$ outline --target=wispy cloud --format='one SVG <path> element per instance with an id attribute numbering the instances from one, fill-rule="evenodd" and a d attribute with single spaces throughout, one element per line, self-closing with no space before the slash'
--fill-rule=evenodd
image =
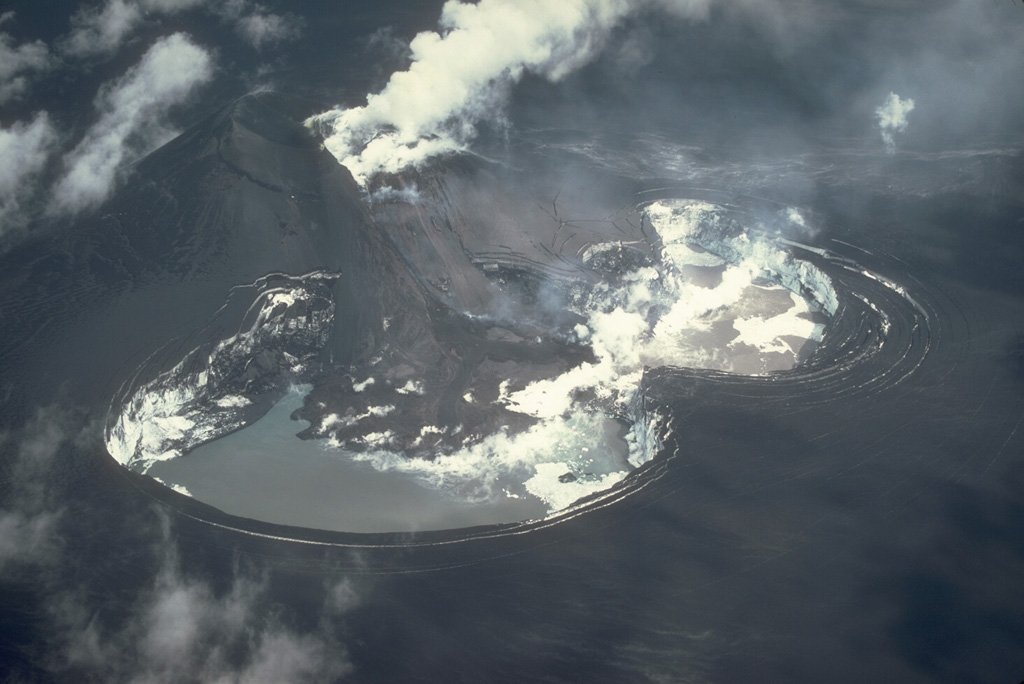
<path id="1" fill-rule="evenodd" d="M 6 32 L 0 32 L 0 104 L 23 96 L 28 90 L 33 75 L 47 71 L 52 67 L 54 59 L 47 45 L 39 40 L 17 44 L 14 38 Z M 14 12 L 7 12 L 0 15 L 0 26 L 14 20 L 15 16 Z"/>
<path id="2" fill-rule="evenodd" d="M 137 3 L 124 0 L 109 0 L 105 5 L 82 9 L 71 18 L 72 30 L 61 45 L 62 51 L 72 57 L 78 58 L 112 54 L 129 38 L 143 19 L 142 9 Z"/>
<path id="3" fill-rule="evenodd" d="M 130 608 L 129 618 L 116 624 L 100 624 L 84 593 L 75 590 L 65 591 L 51 603 L 50 608 L 58 637 L 55 641 L 57 670 L 84 672 L 108 682 L 152 682 L 211 681 L 242 684 L 258 684 L 276 682 L 332 682 L 352 669 L 345 647 L 335 633 L 334 624 L 356 601 L 338 607 L 329 590 L 323 605 L 320 626 L 311 632 L 289 626 L 283 606 L 274 603 L 267 574 L 236 568 L 228 588 L 218 591 L 209 582 L 183 572 L 170 522 L 161 513 L 162 531 L 154 547 L 160 563 L 152 583 L 138 594 Z M 347 587 L 347 579 L 338 582 Z"/>
<path id="4" fill-rule="evenodd" d="M 35 563 L 56 553 L 56 536 L 54 532 L 60 513 L 47 511 L 30 514 L 19 511 L 0 511 L 0 573 L 10 563 Z"/>
<path id="5" fill-rule="evenodd" d="M 21 429 L 0 434 L 0 449 L 12 457 L 3 464 L 3 501 L 0 505 L 0 574 L 11 567 L 52 563 L 59 558 L 60 545 L 57 530 L 62 513 L 59 501 L 54 501 L 50 494 L 48 483 L 56 454 L 63 444 L 81 432 L 81 421 L 74 420 L 69 413 L 56 406 L 39 410 Z"/>
<path id="6" fill-rule="evenodd" d="M 169 14 L 201 6 L 208 3 L 203 0 L 141 0 L 142 6 L 149 11 L 156 11 Z"/>
<path id="7" fill-rule="evenodd" d="M 353 669 L 341 636 L 346 615 L 361 603 L 361 589 L 347 576 L 333 576 L 324 582 L 318 620 L 299 628 L 289 608 L 275 599 L 270 570 L 236 562 L 217 578 L 184 571 L 172 521 L 160 508 L 144 509 L 130 524 L 132 535 L 152 541 L 131 559 L 131 574 L 150 574 L 139 586 L 117 588 L 118 606 L 112 611 L 103 597 L 110 587 L 106 574 L 94 585 L 88 573 L 74 570 L 81 547 L 73 530 L 78 523 L 66 514 L 65 476 L 58 472 L 67 449 L 95 448 L 97 427 L 72 411 L 53 405 L 38 411 L 24 426 L 0 434 L 0 449 L 13 456 L 2 463 L 3 498 L 0 502 L 0 578 L 22 578 L 29 572 L 40 591 L 40 632 L 35 664 L 61 679 L 118 683 L 145 682 L 155 684 L 200 681 L 239 684 L 333 682 Z M 72 575 L 81 581 L 67 582 Z"/>
<path id="8" fill-rule="evenodd" d="M 295 39 L 299 36 L 301 32 L 297 23 L 279 15 L 272 14 L 254 13 L 240 19 L 238 23 L 238 31 L 254 48 L 261 49 L 266 46 Z"/>
<path id="9" fill-rule="evenodd" d="M 302 34 L 302 21 L 294 17 L 279 15 L 271 12 L 263 5 L 246 0 L 228 0 L 219 11 L 224 19 L 234 24 L 236 32 L 254 48 L 258 50 L 280 43 L 296 39 Z"/>
<path id="10" fill-rule="evenodd" d="M 43 168 L 54 151 L 57 136 L 47 114 L 43 112 L 38 114 L 28 123 L 23 122 L 15 123 L 9 128 L 0 128 L 0 158 L 3 162 L 0 166 L 0 233 L 14 225 L 18 225 L 21 219 L 19 215 L 26 196 L 31 193 L 31 183 Z"/>
<path id="11" fill-rule="evenodd" d="M 197 86 L 209 80 L 214 72 L 211 55 L 180 32 L 160 40 L 150 48 L 139 63 L 120 78 L 102 88 L 97 98 L 97 106 L 103 114 L 67 158 L 67 170 L 54 191 L 58 210 L 75 211 L 98 204 L 106 198 L 116 182 L 118 173 L 124 166 L 168 139 L 173 134 L 162 124 L 166 111 L 189 96 Z"/>
<path id="12" fill-rule="evenodd" d="M 890 92 L 884 103 L 876 109 L 876 116 L 881 134 L 887 150 L 890 154 L 895 152 L 895 134 L 906 130 L 908 123 L 907 116 L 914 108 L 916 103 L 911 99 L 901 99 L 897 94 Z"/>
<path id="13" fill-rule="evenodd" d="M 130 39 L 150 16 L 169 16 L 193 9 L 200 9 L 234 25 L 239 35 L 255 48 L 259 49 L 296 38 L 301 34 L 301 22 L 297 19 L 272 13 L 263 5 L 247 0 L 230 0 L 220 3 L 205 3 L 201 0 L 107 0 L 104 4 L 82 9 L 72 19 L 72 29 L 61 45 L 66 55 L 79 58 L 112 55 Z"/>

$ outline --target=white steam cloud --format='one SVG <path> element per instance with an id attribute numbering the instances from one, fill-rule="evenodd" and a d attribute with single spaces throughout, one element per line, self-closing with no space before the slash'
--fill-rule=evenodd
<path id="1" fill-rule="evenodd" d="M 528 71 L 556 81 L 591 60 L 602 49 L 612 30 L 628 13 L 655 6 L 689 17 L 703 17 L 710 0 L 493 0 L 482 0 L 474 4 L 449 0 L 443 7 L 439 32 L 422 32 L 410 44 L 412 64 L 406 71 L 395 73 L 381 92 L 367 96 L 367 105 L 350 109 L 335 109 L 311 118 L 308 123 L 325 134 L 325 147 L 363 184 L 376 173 L 395 172 L 438 155 L 464 150 L 476 135 L 476 125 L 483 120 L 497 118 L 510 87 Z"/>
<path id="2" fill-rule="evenodd" d="M 907 114 L 914 109 L 915 103 L 911 98 L 901 99 L 897 94 L 890 92 L 884 103 L 876 109 L 876 116 L 881 134 L 887 150 L 891 154 L 895 152 L 895 134 L 905 131 L 908 125 Z"/>
<path id="3" fill-rule="evenodd" d="M 98 204 L 106 198 L 115 183 L 118 172 L 128 163 L 165 142 L 173 134 L 159 123 L 167 109 L 186 98 L 196 87 L 212 77 L 212 59 L 206 51 L 194 44 L 184 34 L 174 34 L 155 43 L 143 57 L 140 63 L 114 82 L 103 87 L 97 98 L 97 106 L 104 113 L 68 157 L 68 169 L 55 190 L 56 207 L 65 211 L 75 211 Z"/>

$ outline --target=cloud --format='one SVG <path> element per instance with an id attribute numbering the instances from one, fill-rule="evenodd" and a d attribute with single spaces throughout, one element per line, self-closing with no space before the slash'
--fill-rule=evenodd
<path id="1" fill-rule="evenodd" d="M 511 86 L 529 71 L 556 82 L 592 59 L 602 49 L 612 30 L 627 14 L 645 7 L 657 7 L 683 16 L 700 17 L 707 13 L 707 0 L 650 0 L 640 3 L 629 0 L 564 0 L 560 2 L 505 0 L 482 0 L 474 4 L 450 0 L 443 6 L 439 32 L 422 32 L 409 44 L 412 62 L 407 70 L 395 73 L 381 92 L 367 96 L 367 105 L 348 109 L 335 109 L 311 118 L 308 123 L 325 135 L 325 147 L 364 184 L 376 173 L 396 171 L 419 164 L 431 157 L 465 149 L 475 136 L 479 121 L 498 118 Z"/>
<path id="2" fill-rule="evenodd" d="M 148 15 L 171 15 L 204 5 L 203 0 L 108 0 L 103 4 L 81 9 L 71 18 L 72 30 L 61 44 L 62 52 L 74 58 L 111 56 L 129 39 L 146 20 Z"/>
<path id="3" fill-rule="evenodd" d="M 142 0 L 142 5 L 146 10 L 170 14 L 204 5 L 205 0 Z"/>
<path id="4" fill-rule="evenodd" d="M 234 25 L 237 33 L 257 50 L 283 42 L 296 39 L 301 33 L 301 20 L 290 16 L 282 16 L 269 12 L 263 5 L 246 0 L 231 0 L 221 3 L 205 3 L 201 0 L 108 0 L 105 4 L 81 10 L 72 18 L 72 30 L 62 43 L 63 52 L 73 57 L 109 56 L 117 51 L 137 30 L 145 21 L 148 15 L 173 15 L 190 9 L 202 9 Z"/>
<path id="5" fill-rule="evenodd" d="M 361 596 L 351 579 L 347 577 L 327 586 L 327 598 L 326 607 L 328 611 L 334 614 L 343 614 L 348 612 L 358 606 L 361 602 Z"/>
<path id="6" fill-rule="evenodd" d="M 393 26 L 385 26 L 373 32 L 367 40 L 367 49 L 375 55 L 379 55 L 382 60 L 395 61 L 410 59 L 411 55 L 408 41 L 397 35 Z"/>
<path id="7" fill-rule="evenodd" d="M 53 495 L 48 484 L 53 472 L 55 457 L 62 446 L 69 440 L 82 437 L 83 422 L 68 411 L 56 406 L 39 409 L 26 424 L 13 432 L 0 434 L 0 449 L 13 457 L 3 463 L 0 478 L 3 484 L 0 506 L 0 573 L 11 567 L 51 563 L 58 559 L 61 547 L 58 528 L 63 512 L 59 498 Z"/>
<path id="8" fill-rule="evenodd" d="M 370 203 L 399 203 L 418 204 L 422 201 L 418 189 L 415 184 L 399 189 L 391 187 L 382 187 L 375 190 L 369 195 L 368 199 Z"/>
<path id="9" fill-rule="evenodd" d="M 267 12 L 261 5 L 255 5 L 249 13 L 236 18 L 236 31 L 253 47 L 258 50 L 280 43 L 297 39 L 301 34 L 301 23 L 296 19 Z"/>
<path id="10" fill-rule="evenodd" d="M 49 70 L 53 64 L 53 58 L 48 47 L 40 40 L 18 44 L 9 33 L 0 33 L 0 104 L 21 97 L 28 90 L 30 78 L 34 73 L 40 73 Z M 14 19 L 14 12 L 7 12 L 0 16 L 0 26 Z"/>
<path id="11" fill-rule="evenodd" d="M 257 50 L 296 39 L 301 35 L 303 23 L 301 19 L 293 16 L 281 16 L 268 11 L 266 7 L 250 0 L 227 0 L 216 11 L 224 21 L 234 24 L 236 33 Z"/>
<path id="12" fill-rule="evenodd" d="M 60 517 L 60 512 L 44 511 L 31 513 L 0 511 L 0 574 L 11 564 L 33 564 L 46 561 L 54 556 L 58 551 L 56 527 Z"/>
<path id="13" fill-rule="evenodd" d="M 1018 87 L 1024 43 L 1024 6 L 999 3 L 980 3 L 967 0 L 951 0 L 943 3 L 928 4 L 928 11 L 913 14 L 899 22 L 878 21 L 872 26 L 873 52 L 865 62 L 871 69 L 871 59 L 877 62 L 878 82 L 887 86 L 885 90 L 869 88 L 870 97 L 879 99 L 889 91 L 913 90 L 914 111 L 911 115 L 917 148 L 945 149 L 965 145 L 1002 145 L 1017 138 L 1024 113 L 1024 90 Z M 878 102 L 870 101 L 872 112 Z M 891 135 L 897 143 L 900 135 Z"/>
<path id="14" fill-rule="evenodd" d="M 282 614 L 285 610 L 271 598 L 269 577 L 236 569 L 228 588 L 219 592 L 204 580 L 184 574 L 168 520 L 161 514 L 163 533 L 155 548 L 161 562 L 152 583 L 135 597 L 127 618 L 112 624 L 102 624 L 84 592 L 66 591 L 49 605 L 57 634 L 56 670 L 87 674 L 101 681 L 167 683 L 186 681 L 204 681 L 228 684 L 269 684 L 277 682 L 332 682 L 352 669 L 346 649 L 336 636 L 331 618 L 339 615 L 329 591 L 324 603 L 323 618 L 313 632 L 290 628 Z"/>
<path id="15" fill-rule="evenodd" d="M 89 57 L 113 54 L 127 40 L 144 18 L 141 7 L 136 3 L 123 0 L 109 0 L 105 5 L 82 9 L 71 18 L 72 30 L 61 46 L 63 52 L 73 57 Z"/>
<path id="16" fill-rule="evenodd" d="M 5 228 L 22 223 L 20 213 L 25 197 L 31 193 L 31 181 L 42 170 L 52 153 L 57 137 L 48 115 L 43 112 L 36 115 L 32 121 L 15 123 L 9 128 L 0 128 L 0 159 L 5 160 L 0 166 L 0 234 Z"/>
<path id="17" fill-rule="evenodd" d="M 907 115 L 915 106 L 913 99 L 902 100 L 897 94 L 890 92 L 883 105 L 877 108 L 875 112 L 881 134 L 887 150 L 890 154 L 895 152 L 895 144 L 894 135 L 905 130 L 908 124 Z"/>
<path id="18" fill-rule="evenodd" d="M 155 684 L 200 681 L 224 684 L 275 684 L 279 682 L 333 682 L 353 669 L 341 638 L 345 616 L 361 603 L 362 590 L 351 577 L 333 575 L 323 583 L 319 614 L 313 610 L 314 623 L 297 628 L 293 615 L 273 594 L 270 571 L 236 562 L 214 581 L 184 572 L 172 521 L 160 508 L 146 509 L 122 528 L 114 521 L 105 521 L 113 530 L 130 528 L 133 539 L 152 539 L 148 554 L 143 543 L 121 569 L 141 579 L 138 585 L 110 586 L 109 570 L 95 575 L 76 566 L 82 546 L 93 547 L 95 540 L 81 541 L 80 522 L 65 514 L 68 475 L 59 473 L 66 447 L 95 448 L 99 427 L 76 412 L 57 405 L 38 410 L 23 427 L 0 433 L 0 450 L 12 457 L 0 461 L 0 578 L 6 581 L 31 572 L 42 602 L 33 622 L 39 622 L 39 643 L 33 650 L 34 664 L 60 680 Z M 109 591 L 116 593 L 117 607 L 111 608 Z"/>
<path id="19" fill-rule="evenodd" d="M 138 64 L 117 80 L 102 87 L 96 101 L 103 115 L 67 158 L 67 171 L 56 187 L 55 196 L 57 207 L 64 211 L 75 211 L 98 204 L 106 199 L 123 167 L 167 140 L 172 134 L 161 123 L 167 109 L 188 97 L 196 87 L 212 78 L 213 64 L 210 54 L 179 33 L 160 40 L 151 47 Z"/>

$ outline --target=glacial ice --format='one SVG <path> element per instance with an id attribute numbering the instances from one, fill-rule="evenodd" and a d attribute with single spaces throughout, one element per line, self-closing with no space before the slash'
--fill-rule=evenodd
<path id="1" fill-rule="evenodd" d="M 573 306 L 586 323 L 576 323 L 568 337 L 591 348 L 595 361 L 582 363 L 561 374 L 512 390 L 512 380 L 501 382 L 497 403 L 503 408 L 535 418 L 539 422 L 522 432 L 467 437 L 462 448 L 437 453 L 431 458 L 411 458 L 389 449 L 385 439 L 374 439 L 376 447 L 354 456 L 380 470 L 412 474 L 431 486 L 477 501 L 496 496 L 540 498 L 553 514 L 582 497 L 606 491 L 659 452 L 660 415 L 648 410 L 641 386 L 646 367 L 668 365 L 711 367 L 732 371 L 732 348 L 752 347 L 761 355 L 787 355 L 796 362 L 795 340 L 821 340 L 825 326 L 811 317 L 814 311 L 835 312 L 836 300 L 830 279 L 812 264 L 799 260 L 770 238 L 752 236 L 713 204 L 685 201 L 654 203 L 645 212 L 660 241 L 660 252 L 654 261 L 629 244 L 609 243 L 588 246 L 580 256 L 589 267 L 609 273 L 612 278 L 584 290 Z M 594 441 L 605 425 L 617 419 L 630 426 L 619 443 Z M 689 275 L 692 267 L 721 271 L 718 285 L 697 284 Z M 724 342 L 711 333 L 727 326 L 732 337 Z M 438 428 L 427 426 L 415 444 L 419 444 Z"/>
<path id="2" fill-rule="evenodd" d="M 264 282 L 243 320 L 242 328 L 233 336 L 193 349 L 176 365 L 137 387 L 127 389 L 120 405 L 116 400 L 112 409 L 116 414 L 105 433 L 108 452 L 122 465 L 144 472 L 155 462 L 177 457 L 197 446 L 234 430 L 254 419 L 254 399 L 278 393 L 299 377 L 327 340 L 334 313 L 334 304 L 318 273 L 302 278 L 280 277 Z"/>
<path id="3" fill-rule="evenodd" d="M 534 419 L 526 429 L 475 435 L 471 427 L 423 425 L 412 447 L 427 446 L 443 438 L 450 447 L 421 459 L 400 452 L 395 432 L 371 420 L 387 418 L 396 408 L 386 403 L 326 415 L 315 428 L 329 444 L 382 472 L 403 472 L 450 496 L 474 502 L 505 498 L 537 497 L 554 513 L 583 497 L 606 491 L 659 453 L 662 417 L 647 408 L 643 383 L 647 368 L 662 366 L 713 368 L 730 372 L 763 373 L 798 359 L 800 340 L 820 341 L 824 333 L 823 315 L 835 313 L 838 299 L 830 279 L 812 263 L 795 257 L 785 241 L 750 231 L 719 206 L 692 200 L 670 200 L 650 203 L 642 212 L 654 233 L 653 251 L 617 241 L 590 245 L 580 254 L 583 263 L 606 279 L 577 286 L 570 305 L 582 320 L 562 333 L 565 340 L 591 349 L 593 358 L 557 375 L 514 387 L 510 381 L 502 382 L 496 406 Z M 143 471 L 156 461 L 173 458 L 252 421 L 266 405 L 258 396 L 305 377 L 331 329 L 335 307 L 317 279 L 291 278 L 265 287 L 255 298 L 244 326 L 235 335 L 193 350 L 181 362 L 129 391 L 107 432 L 108 449 L 121 464 Z M 374 426 L 359 438 L 359 450 L 338 439 L 337 430 L 362 422 Z M 425 395 L 424 383 L 410 380 L 393 388 L 396 403 Z M 276 355 L 268 377 L 251 378 L 246 371 L 263 352 Z M 376 378 L 369 376 L 352 382 L 353 392 L 373 394 Z M 462 400 L 480 405 L 484 400 L 467 391 Z"/>

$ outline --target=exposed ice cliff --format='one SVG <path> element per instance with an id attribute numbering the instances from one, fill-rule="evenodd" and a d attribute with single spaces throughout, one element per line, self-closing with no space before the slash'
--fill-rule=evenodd
<path id="1" fill-rule="evenodd" d="M 235 430 L 266 410 L 291 384 L 307 380 L 317 366 L 334 322 L 335 303 L 329 286 L 336 276 L 318 273 L 301 278 L 271 275 L 255 284 L 256 294 L 236 333 L 225 339 L 191 350 L 180 362 L 140 386 L 131 388 L 106 431 L 108 452 L 121 464 L 144 472 L 153 462 L 178 457 L 196 446 Z"/>
<path id="2" fill-rule="evenodd" d="M 764 236 L 752 236 L 747 227 L 727 215 L 722 208 L 707 202 L 683 199 L 655 202 L 646 207 L 645 213 L 655 227 L 661 239 L 663 253 L 671 260 L 679 246 L 697 246 L 734 265 L 747 265 L 761 277 L 778 283 L 795 294 L 812 299 L 826 314 L 833 315 L 838 307 L 837 295 L 830 279 L 817 267 L 807 261 L 798 259 L 779 242 Z"/>

